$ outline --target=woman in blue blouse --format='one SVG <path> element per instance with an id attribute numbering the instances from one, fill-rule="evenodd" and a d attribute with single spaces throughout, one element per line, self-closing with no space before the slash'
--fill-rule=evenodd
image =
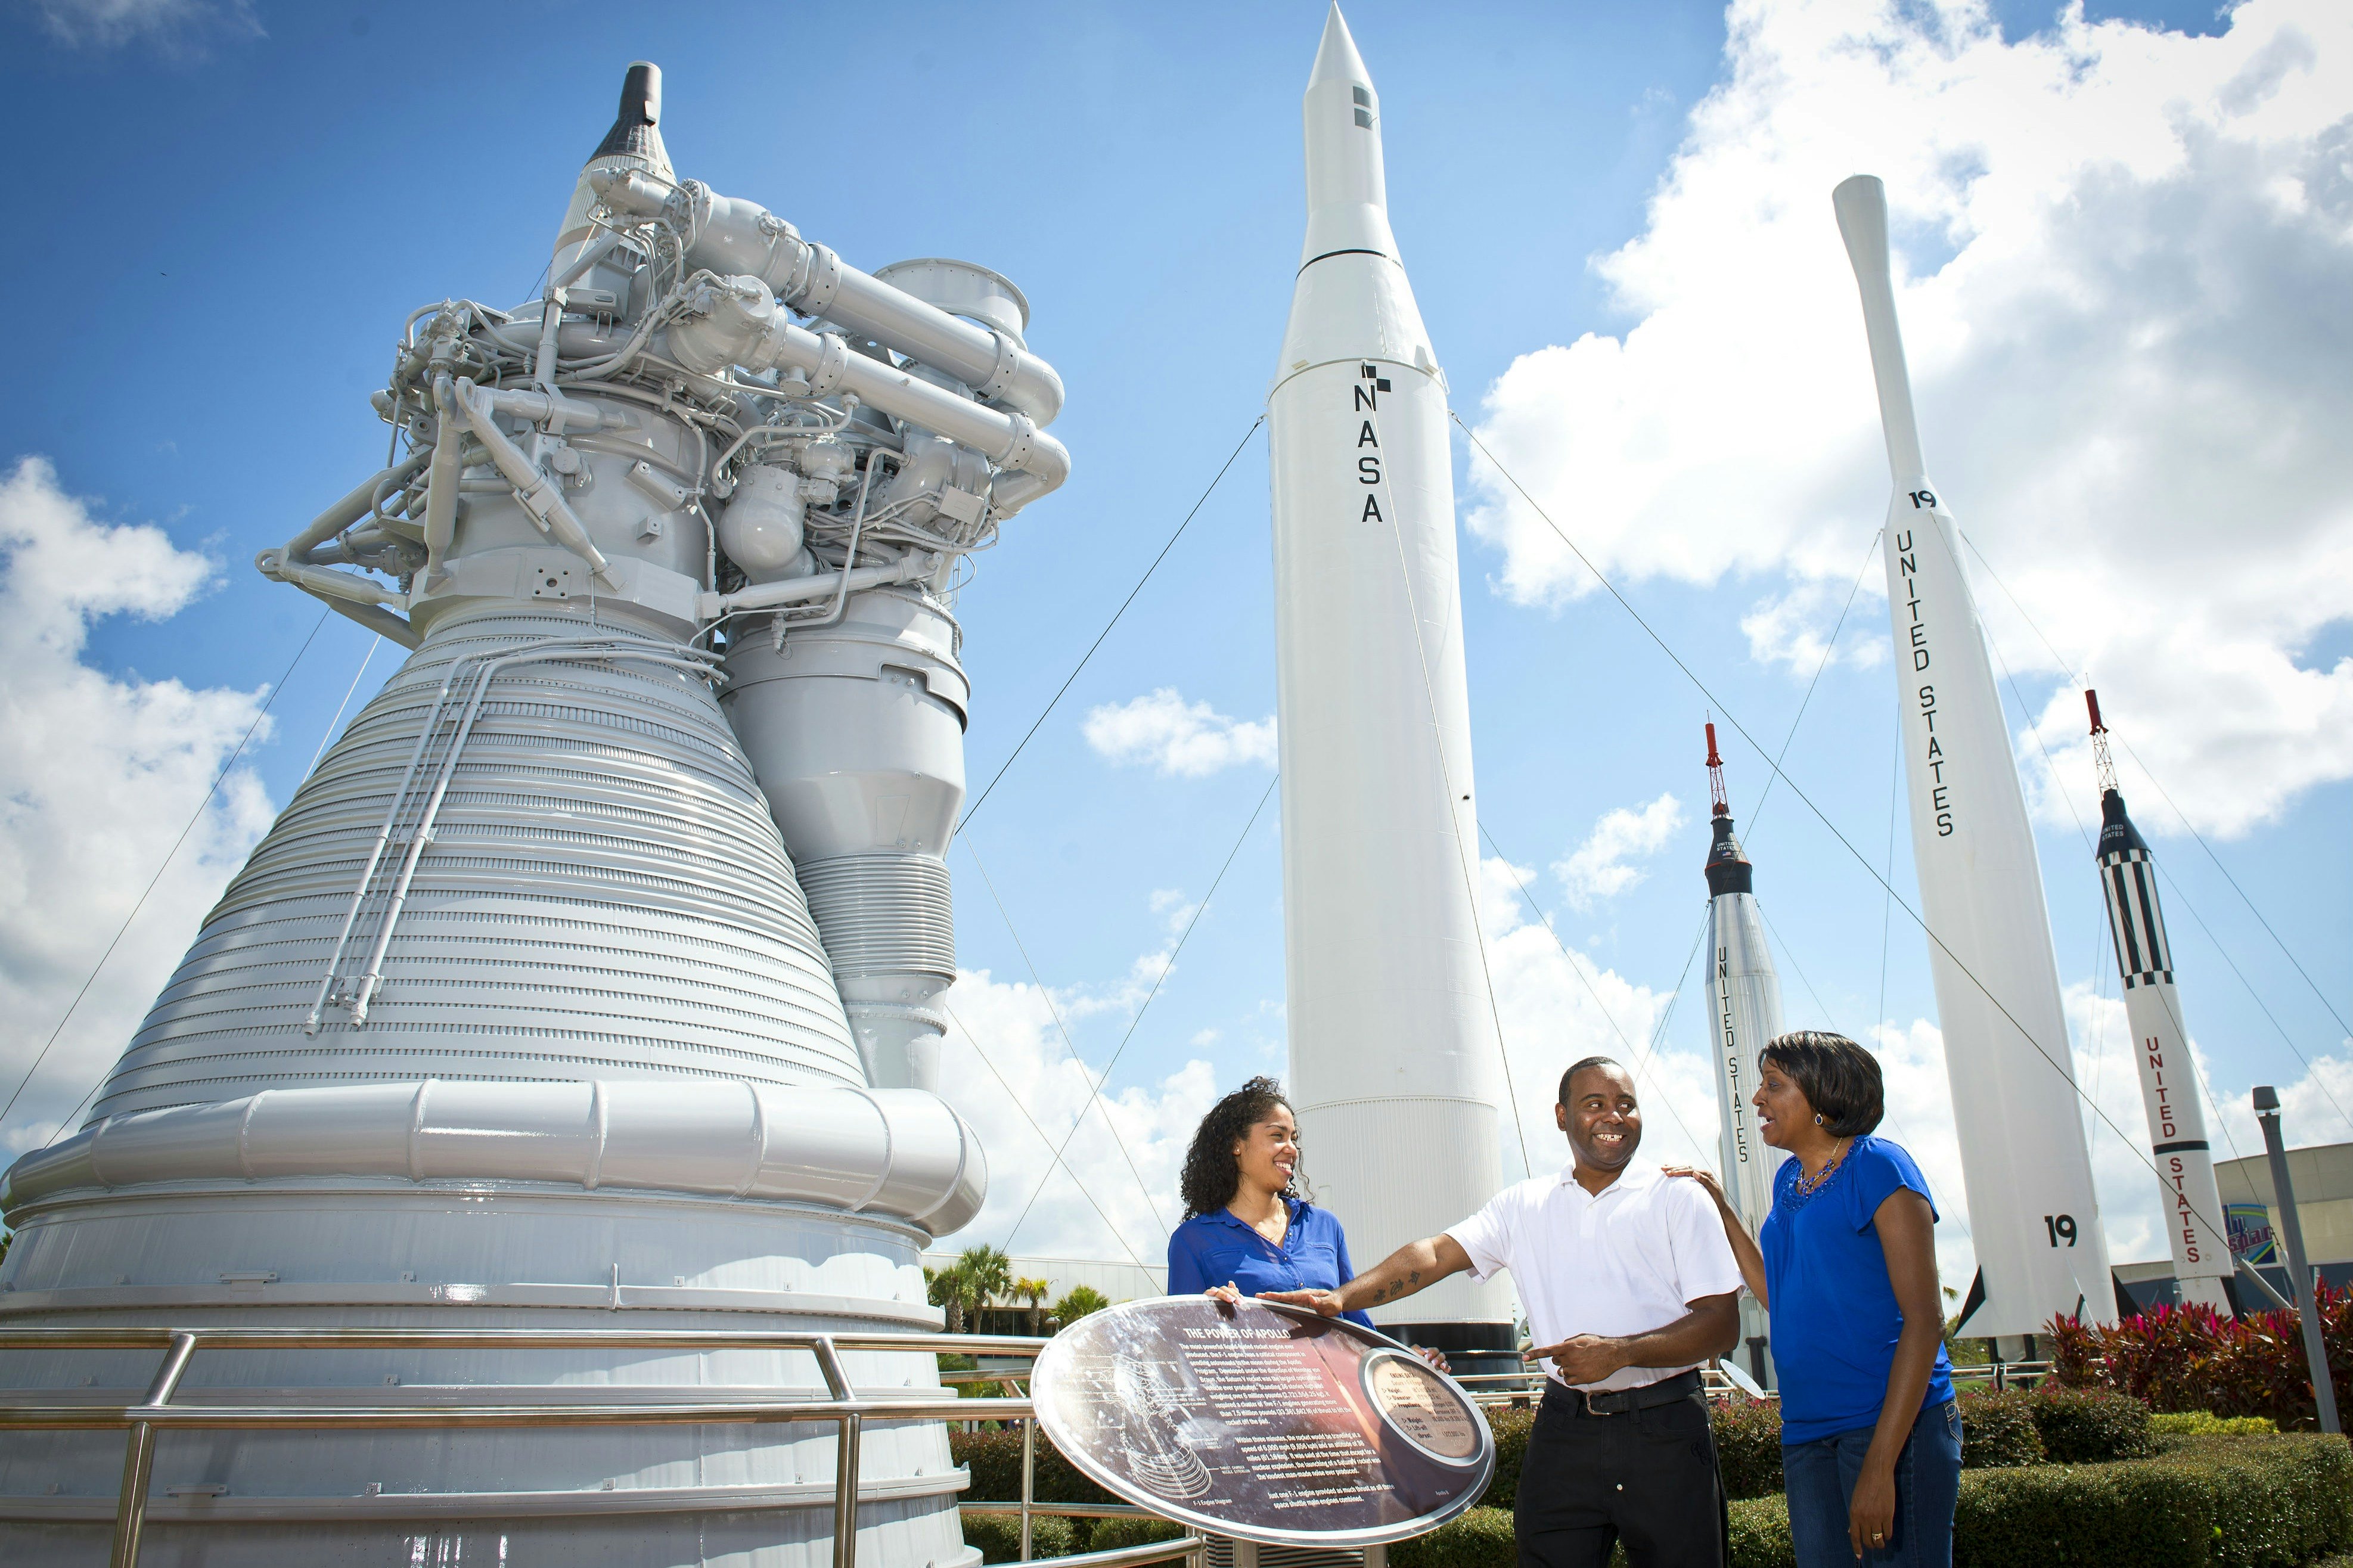
<path id="1" fill-rule="evenodd" d="M 1167 1288 L 1171 1295 L 1204 1292 L 1230 1302 L 1259 1292 L 1310 1289 L 1336 1289 L 1355 1278 L 1343 1228 L 1335 1217 L 1303 1197 L 1297 1173 L 1300 1154 L 1295 1117 L 1276 1079 L 1259 1076 L 1217 1102 L 1201 1123 L 1187 1152 L 1179 1182 L 1187 1216 L 1168 1239 Z M 1344 1314 L 1369 1328 L 1366 1313 Z"/>
<path id="2" fill-rule="evenodd" d="M 1756 1103 L 1765 1142 L 1792 1154 L 1776 1173 L 1774 1205 L 1754 1242 L 1710 1174 L 1686 1170 L 1714 1194 L 1747 1285 L 1767 1310 L 1781 1398 L 1785 1484 L 1798 1568 L 1851 1568 L 1854 1563 L 1950 1568 L 1962 1430 L 1944 1343 L 1933 1230 L 1937 1216 L 1925 1177 L 1902 1146 L 1871 1134 L 1883 1115 L 1883 1085 L 1877 1059 L 1850 1038 L 1804 1030 L 1778 1037 L 1760 1050 Z"/>

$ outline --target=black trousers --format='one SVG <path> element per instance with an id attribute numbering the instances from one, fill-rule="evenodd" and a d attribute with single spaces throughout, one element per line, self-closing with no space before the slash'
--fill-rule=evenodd
<path id="1" fill-rule="evenodd" d="M 1548 1387 L 1528 1443 L 1518 1488 L 1514 1521 L 1519 1568 L 1606 1568 L 1613 1543 L 1623 1542 L 1630 1568 L 1724 1568 L 1728 1520 L 1705 1400 L 1699 1392 L 1667 1405 L 1608 1415 L 1587 1413 L 1568 1390 Z"/>

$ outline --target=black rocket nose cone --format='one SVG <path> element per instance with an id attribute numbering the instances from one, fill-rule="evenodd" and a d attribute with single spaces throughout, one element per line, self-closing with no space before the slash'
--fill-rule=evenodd
<path id="1" fill-rule="evenodd" d="M 1712 897 L 1732 892 L 1749 892 L 1753 890 L 1753 871 L 1736 838 L 1731 816 L 1725 814 L 1713 816 L 1713 845 L 1704 868 Z"/>
<path id="2" fill-rule="evenodd" d="M 2147 852 L 2147 845 L 2127 816 L 2125 804 L 2119 792 L 2112 787 L 2102 793 L 2102 828 L 2096 854 L 2104 857 L 2112 853 L 2133 851 Z"/>
<path id="3" fill-rule="evenodd" d="M 639 156 L 666 165 L 667 159 L 658 127 L 660 110 L 660 68 L 648 61 L 636 61 L 628 68 L 615 122 L 591 157 L 595 159 L 618 154 Z"/>

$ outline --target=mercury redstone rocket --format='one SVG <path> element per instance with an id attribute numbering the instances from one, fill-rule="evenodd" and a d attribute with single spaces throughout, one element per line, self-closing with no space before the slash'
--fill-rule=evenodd
<path id="1" fill-rule="evenodd" d="M 1972 1336 L 2004 1337 L 2040 1333 L 2057 1313 L 2115 1321 L 2115 1291 L 2100 1224 L 2035 847 L 1977 610 L 1957 553 L 1957 527 L 1926 472 L 1892 289 L 1883 184 L 1860 174 L 1836 187 L 1833 205 L 1859 285 L 1894 488 L 1883 537 L 1911 825 L 1978 1273 L 1961 1316 Z"/>
<path id="2" fill-rule="evenodd" d="M 1269 409 L 1277 634 L 1291 1086 L 1318 1195 L 1347 1218 L 1355 1257 L 1371 1261 L 1472 1214 L 1500 1186 L 1496 1028 L 1488 999 L 1473 895 L 1476 828 L 1444 379 L 1430 345 L 1386 213 L 1379 100 L 1336 5 L 1332 9 L 1304 96 L 1307 237 Z M 1501 1284 L 1455 1278 L 1375 1317 L 1388 1329 L 1450 1351 L 1511 1350 L 1510 1301 Z"/>
<path id="3" fill-rule="evenodd" d="M 2168 1223 L 2168 1243 L 2181 1300 L 2228 1313 L 2233 1310 L 2220 1282 L 2234 1272 L 2232 1255 L 2218 1226 L 2224 1213 L 2212 1167 L 2199 1087 L 2181 1018 L 2169 948 L 2149 850 L 2129 818 L 2119 791 L 2095 691 L 2085 691 L 2102 808 L 2102 829 L 2096 851 L 2152 1145 Z"/>
<path id="4" fill-rule="evenodd" d="M 1761 1140 L 1754 1100 L 1760 1047 L 1781 1032 L 1781 996 L 1753 892 L 1753 869 L 1735 835 L 1713 722 L 1706 725 L 1713 842 L 1704 868 L 1710 893 L 1709 936 L 1711 1036 L 1722 1126 L 1718 1166 L 1725 1196 L 1754 1235 L 1772 1206 L 1774 1176 L 1787 1154 Z M 1757 1380 L 1769 1383 L 1768 1317 L 1763 1305 L 1745 1295 L 1741 1302 L 1743 1340 Z"/>

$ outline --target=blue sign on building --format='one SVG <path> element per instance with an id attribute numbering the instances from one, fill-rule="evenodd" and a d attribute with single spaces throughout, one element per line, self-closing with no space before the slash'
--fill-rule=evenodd
<path id="1" fill-rule="evenodd" d="M 2226 1208 L 2227 1240 L 2233 1255 L 2251 1265 L 2276 1264 L 2281 1260 L 2275 1232 L 2267 1205 L 2260 1203 L 2227 1204 Z"/>

